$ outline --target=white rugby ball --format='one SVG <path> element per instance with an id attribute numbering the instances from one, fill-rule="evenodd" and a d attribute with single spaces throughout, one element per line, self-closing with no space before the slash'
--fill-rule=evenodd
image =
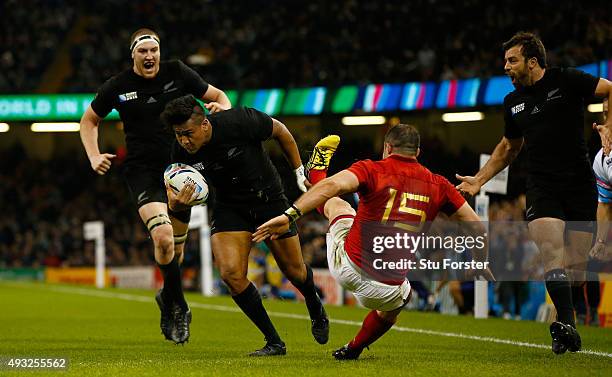
<path id="1" fill-rule="evenodd" d="M 189 204 L 190 206 L 205 204 L 208 198 L 209 190 L 206 180 L 198 171 L 189 165 L 181 163 L 173 163 L 167 167 L 164 173 L 164 179 L 173 192 L 178 194 L 188 182 L 195 184 L 195 188 L 194 199 Z"/>

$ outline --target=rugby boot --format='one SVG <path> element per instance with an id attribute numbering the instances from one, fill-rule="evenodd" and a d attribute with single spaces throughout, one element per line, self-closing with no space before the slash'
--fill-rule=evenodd
<path id="1" fill-rule="evenodd" d="M 160 328 L 166 340 L 170 340 L 173 341 L 173 334 L 176 330 L 174 323 L 174 318 L 172 309 L 164 303 L 162 296 L 162 288 L 157 293 L 155 297 L 156 302 L 159 308 L 161 313 L 160 324 Z"/>
<path id="2" fill-rule="evenodd" d="M 190 309 L 188 308 L 185 310 L 176 305 L 174 312 L 175 323 L 176 329 L 175 336 L 172 340 L 177 344 L 183 344 L 189 340 L 190 334 L 190 324 L 192 320 L 192 314 Z"/>
<path id="3" fill-rule="evenodd" d="M 552 339 L 552 351 L 556 354 L 563 354 L 568 350 L 571 352 L 578 352 L 581 348 L 581 339 L 576 329 L 570 325 L 562 323 L 557 321 L 552 323 L 550 326 L 550 332 Z"/>
<path id="4" fill-rule="evenodd" d="M 280 341 L 277 343 L 273 343 L 268 341 L 264 347 L 249 354 L 249 356 L 255 357 L 268 356 L 275 356 L 286 355 L 286 347 L 284 342 Z"/>
<path id="5" fill-rule="evenodd" d="M 311 170 L 327 170 L 330 164 L 331 159 L 337 148 L 340 142 L 340 137 L 337 135 L 328 135 L 317 142 L 314 148 L 308 163 L 305 165 L 307 177 L 309 176 Z"/>
<path id="6" fill-rule="evenodd" d="M 321 315 L 317 318 L 311 320 L 311 330 L 312 334 L 316 341 L 320 344 L 327 344 L 329 337 L 329 332 L 330 326 L 328 317 L 323 307 L 321 305 Z"/>
<path id="7" fill-rule="evenodd" d="M 332 357 L 333 355 L 336 360 L 354 360 L 358 359 L 358 358 L 363 350 L 364 349 L 354 349 L 352 348 L 347 344 L 336 350 L 332 353 Z"/>

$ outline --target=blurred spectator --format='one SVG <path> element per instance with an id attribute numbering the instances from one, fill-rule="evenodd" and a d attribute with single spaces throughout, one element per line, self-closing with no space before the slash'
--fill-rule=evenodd
<path id="1" fill-rule="evenodd" d="M 0 26 L 0 93 L 6 94 L 13 93 L 32 92 L 38 88 L 43 74 L 52 62 L 59 47 L 66 36 L 75 19 L 76 10 L 74 6 L 63 0 L 5 0 L 0 3 L 0 12 L 2 19 Z"/>
<path id="2" fill-rule="evenodd" d="M 503 73 L 501 44 L 520 29 L 538 32 L 547 47 L 550 65 L 580 65 L 612 57 L 612 29 L 609 0 L 584 1 L 570 0 L 553 6 L 546 0 L 531 0 L 528 12 L 510 3 L 469 0 L 459 3 L 447 0 L 391 0 L 380 2 L 304 0 L 280 1 L 212 1 L 188 0 L 174 3 L 156 0 L 81 2 L 76 6 L 65 1 L 13 0 L 2 2 L 3 24 L 0 28 L 0 92 L 24 92 L 36 89 L 42 76 L 72 26 L 85 24 L 85 30 L 74 30 L 74 43 L 69 47 L 72 70 L 65 82 L 65 92 L 92 92 L 121 67 L 130 68 L 128 36 L 139 27 L 149 26 L 161 33 L 163 57 L 182 59 L 197 69 L 209 81 L 222 88 L 284 87 L 325 85 L 332 86 L 347 83 L 420 81 L 498 75 Z"/>

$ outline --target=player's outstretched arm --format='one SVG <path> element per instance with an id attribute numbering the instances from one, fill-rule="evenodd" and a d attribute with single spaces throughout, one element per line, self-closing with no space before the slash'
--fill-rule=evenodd
<path id="1" fill-rule="evenodd" d="M 306 177 L 297 145 L 293 136 L 284 124 L 276 119 L 272 118 L 273 124 L 272 136 L 278 143 L 289 163 L 294 171 L 298 187 L 302 192 L 306 192 Z"/>
<path id="2" fill-rule="evenodd" d="M 488 240 L 486 236 L 486 229 L 481 220 L 468 203 L 464 203 L 454 214 L 450 216 L 450 219 L 461 223 L 462 227 L 466 229 L 473 237 L 482 237 L 484 246 L 480 249 L 475 247 L 471 250 L 473 260 L 477 262 L 486 262 L 488 259 Z M 466 279 L 479 278 L 483 278 L 488 281 L 496 281 L 490 269 L 486 267 L 487 268 L 470 270 L 466 272 Z"/>
<path id="3" fill-rule="evenodd" d="M 93 110 L 90 105 L 83 115 L 80 122 L 80 136 L 87 155 L 93 170 L 100 175 L 104 175 L 111 167 L 111 160 L 116 157 L 114 154 L 104 153 L 100 153 L 98 143 L 98 127 L 102 119 Z"/>
<path id="4" fill-rule="evenodd" d="M 461 176 L 456 173 L 456 178 L 462 182 L 455 187 L 462 193 L 473 196 L 479 192 L 482 186 L 512 162 L 521 150 L 523 143 L 523 138 L 511 139 L 503 137 L 494 150 L 491 157 L 479 172 L 474 176 Z"/>
<path id="5" fill-rule="evenodd" d="M 232 106 L 231 102 L 225 92 L 209 84 L 207 89 L 202 98 L 203 100 L 207 102 L 205 105 L 206 109 L 213 113 L 230 109 Z"/>
<path id="6" fill-rule="evenodd" d="M 302 215 L 322 205 L 330 198 L 351 192 L 356 192 L 359 186 L 358 178 L 351 172 L 346 169 L 330 177 L 325 179 L 310 188 L 310 190 L 300 197 L 291 207 L 286 210 L 284 214 L 276 217 L 259 226 L 253 236 L 253 241 L 258 242 L 262 241 L 268 238 L 275 239 L 287 232 L 291 223 L 295 221 Z"/>

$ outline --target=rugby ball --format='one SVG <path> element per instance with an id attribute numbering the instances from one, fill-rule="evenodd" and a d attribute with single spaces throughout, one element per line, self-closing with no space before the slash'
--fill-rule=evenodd
<path id="1" fill-rule="evenodd" d="M 206 180 L 197 170 L 190 166 L 182 163 L 173 163 L 167 167 L 164 173 L 164 179 L 170 188 L 177 195 L 188 182 L 195 184 L 195 190 L 194 199 L 188 204 L 192 206 L 203 204 L 205 204 L 208 198 L 209 190 Z"/>

